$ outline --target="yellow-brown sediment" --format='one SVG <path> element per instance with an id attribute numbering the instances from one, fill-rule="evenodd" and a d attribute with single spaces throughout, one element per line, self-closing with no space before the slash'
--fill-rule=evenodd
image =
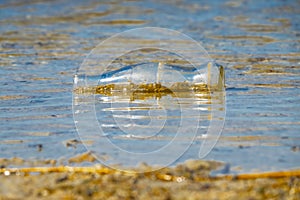
<path id="1" fill-rule="evenodd" d="M 210 172 L 219 168 L 223 163 L 212 161 L 190 160 L 173 168 L 167 167 L 159 170 L 146 164 L 142 164 L 137 168 L 121 171 L 98 165 L 87 167 L 54 166 L 52 167 L 4 168 L 0 169 L 1 186 L 0 193 L 0 198 L 9 199 L 39 199 L 44 196 L 50 199 L 108 199 L 112 198 L 123 199 L 186 199 L 186 197 L 191 197 L 191 199 L 249 199 L 249 197 L 256 199 L 299 199 L 300 191 L 300 169 L 288 171 L 247 174 L 231 175 L 210 176 Z"/>
<path id="2" fill-rule="evenodd" d="M 60 166 L 55 167 L 40 167 L 18 168 L 4 168 L 0 169 L 0 174 L 17 174 L 21 173 L 25 174 L 36 173 L 60 173 L 64 172 L 79 173 L 89 173 L 106 174 L 110 174 L 119 173 L 128 175 L 139 174 L 139 172 L 134 170 L 124 171 L 120 171 L 113 169 L 105 167 L 80 167 Z M 192 178 L 197 181 L 201 181 L 210 180 L 210 181 L 217 180 L 238 180 L 261 179 L 267 179 L 271 178 L 272 179 L 290 177 L 300 177 L 300 169 L 287 171 L 269 172 L 255 173 L 232 175 L 208 176 L 202 176 Z M 143 173 L 145 176 L 150 175 L 154 175 L 157 179 L 165 181 L 177 181 L 180 179 L 185 180 L 189 179 L 188 177 L 176 175 L 172 175 L 167 173 L 163 173 L 159 170 L 160 171 L 147 172 Z"/>
<path id="3" fill-rule="evenodd" d="M 101 85 L 90 87 L 85 87 L 75 88 L 74 92 L 78 94 L 99 94 L 107 96 L 129 96 L 131 100 L 139 99 L 156 98 L 160 98 L 169 95 L 173 97 L 178 97 L 187 98 L 193 96 L 193 94 L 201 94 L 201 98 L 205 98 L 210 99 L 210 90 L 217 90 L 220 88 L 214 87 L 209 87 L 205 84 L 191 84 L 187 82 L 177 82 L 168 87 L 165 86 L 160 83 L 148 83 L 136 84 L 132 83 L 126 84 L 111 84 Z"/>

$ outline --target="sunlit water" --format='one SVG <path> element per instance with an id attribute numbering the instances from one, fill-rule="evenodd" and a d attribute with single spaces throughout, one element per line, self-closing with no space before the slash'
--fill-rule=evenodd
<path id="1" fill-rule="evenodd" d="M 230 164 L 229 172 L 250 172 L 256 170 L 279 170 L 300 167 L 300 139 L 299 135 L 300 125 L 300 65 L 299 42 L 299 1 L 274 1 L 270 3 L 246 1 L 220 1 L 200 3 L 193 1 L 173 3 L 155 1 L 115 3 L 108 2 L 104 3 L 72 1 L 73 2 L 61 1 L 48 2 L 36 1 L 29 3 L 2 1 L 0 5 L 0 75 L 1 92 L 0 97 L 0 157 L 10 158 L 16 156 L 28 159 L 44 159 L 51 158 L 58 159 L 67 164 L 67 158 L 86 151 L 80 143 L 73 147 L 67 147 L 66 141 L 78 138 L 73 119 L 72 106 L 73 77 L 84 58 L 99 42 L 115 33 L 133 28 L 147 26 L 158 26 L 178 30 L 201 42 L 212 57 L 226 68 L 226 116 L 225 125 L 220 140 L 207 158 L 224 161 Z M 190 149 L 178 162 L 194 157 L 199 150 L 199 143 L 195 142 Z M 155 104 L 155 98 L 150 101 L 151 105 Z M 133 138 L 127 140 L 129 145 Z M 97 108 L 100 112 L 104 108 Z M 41 144 L 43 149 L 37 148 Z M 104 97 L 99 96 L 99 101 Z M 134 113 L 138 116 L 142 113 Z"/>

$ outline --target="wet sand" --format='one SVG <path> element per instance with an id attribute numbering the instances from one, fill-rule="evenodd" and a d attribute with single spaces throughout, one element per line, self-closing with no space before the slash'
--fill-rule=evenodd
<path id="1" fill-rule="evenodd" d="M 101 166 L 85 167 L 45 167 L 10 169 L 0 169 L 0 199 L 108 199 L 210 199 L 292 199 L 296 200 L 300 198 L 300 169 L 291 171 L 249 174 L 210 176 L 211 171 L 219 168 L 223 164 L 216 162 L 210 161 L 190 160 L 182 164 L 172 168 L 166 168 L 156 171 L 139 173 L 139 171 L 150 171 L 155 168 L 146 165 L 142 165 L 134 170 L 128 171 L 119 171 Z"/>

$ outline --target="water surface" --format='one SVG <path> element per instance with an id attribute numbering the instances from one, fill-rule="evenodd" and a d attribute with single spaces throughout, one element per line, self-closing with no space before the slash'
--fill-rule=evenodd
<path id="1" fill-rule="evenodd" d="M 122 3 L 117 1 L 86 1 L 6 1 L 0 2 L 0 83 L 1 87 L 0 100 L 0 157 L 10 158 L 16 156 L 28 159 L 57 159 L 66 164 L 68 158 L 86 151 L 80 143 L 74 146 L 66 145 L 67 141 L 78 138 L 73 119 L 72 106 L 73 77 L 84 58 L 99 42 L 115 33 L 134 28 L 148 26 L 157 26 L 178 30 L 201 42 L 212 58 L 225 67 L 226 75 L 227 111 L 225 124 L 221 139 L 207 158 L 229 162 L 231 172 L 278 170 L 300 167 L 300 134 L 300 77 L 300 29 L 299 24 L 300 18 L 299 1 L 274 1 L 270 2 L 246 1 L 214 1 L 210 2 L 186 1 L 171 2 L 167 1 L 127 1 Z M 196 143 L 178 162 L 192 157 L 199 148 Z"/>

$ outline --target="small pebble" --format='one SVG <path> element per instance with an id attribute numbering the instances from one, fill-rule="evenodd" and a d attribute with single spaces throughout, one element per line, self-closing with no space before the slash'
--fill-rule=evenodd
<path id="1" fill-rule="evenodd" d="M 300 146 L 292 146 L 291 151 L 295 152 L 299 152 L 300 150 Z"/>

